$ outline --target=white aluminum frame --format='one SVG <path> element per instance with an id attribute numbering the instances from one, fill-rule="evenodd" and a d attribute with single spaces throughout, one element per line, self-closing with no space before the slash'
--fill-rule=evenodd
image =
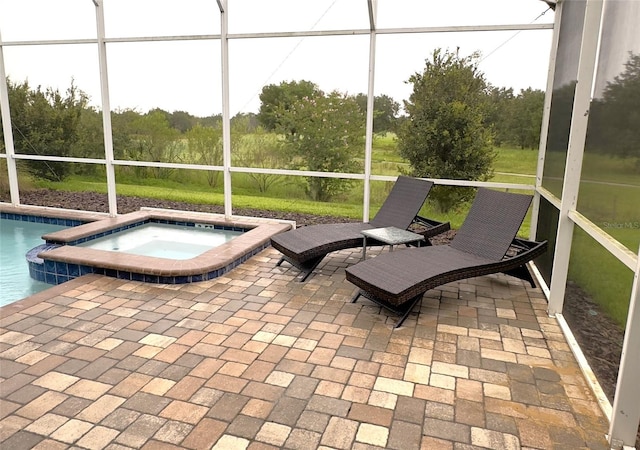
<path id="1" fill-rule="evenodd" d="M 0 99 L 5 139 L 6 154 L 0 154 L 6 160 L 12 205 L 20 205 L 17 166 L 17 160 L 41 160 L 100 164 L 106 167 L 110 216 L 117 216 L 115 166 L 160 167 L 193 170 L 222 171 L 224 178 L 224 216 L 232 216 L 232 173 L 257 173 L 296 176 L 334 177 L 364 181 L 363 220 L 368 220 L 371 181 L 392 181 L 396 177 L 371 174 L 371 157 L 373 134 L 373 110 L 375 71 L 376 39 L 377 35 L 538 30 L 554 29 L 540 141 L 538 167 L 534 184 L 500 183 L 437 179 L 436 184 L 454 186 L 484 187 L 531 191 L 535 193 L 531 238 L 535 238 L 540 198 L 545 198 L 560 211 L 560 215 L 551 287 L 543 286 L 543 291 L 549 292 L 549 314 L 558 314 L 560 322 L 574 226 L 578 226 L 635 273 L 619 378 L 614 406 L 611 415 L 610 442 L 612 446 L 633 446 L 640 415 L 640 389 L 636 382 L 640 373 L 640 361 L 628 357 L 640 347 L 640 321 L 639 290 L 640 257 L 630 251 L 579 213 L 576 208 L 588 113 L 591 91 L 596 65 L 598 39 L 603 0 L 588 0 L 574 109 L 577 113 L 573 115 L 562 198 L 558 198 L 542 186 L 552 87 L 559 32 L 562 19 L 562 1 L 557 3 L 555 24 L 526 24 L 378 29 L 376 25 L 377 0 L 367 0 L 369 29 L 274 32 L 228 34 L 228 0 L 216 0 L 220 12 L 221 34 L 106 38 L 104 28 L 103 0 L 92 0 L 96 10 L 97 35 L 95 39 L 77 39 L 18 41 L 4 42 L 0 34 Z M 365 152 L 365 165 L 363 173 L 344 173 L 234 167 L 231 160 L 229 97 L 229 39 L 240 39 L 333 36 L 349 36 L 370 35 Z M 187 41 L 192 40 L 220 40 L 221 52 L 223 139 L 223 166 L 116 160 L 113 151 L 106 46 L 112 43 L 169 41 Z M 105 159 L 62 157 L 16 154 L 13 139 L 3 50 L 4 46 L 58 45 L 63 44 L 95 44 L 98 50 L 105 145 Z"/>
<path id="2" fill-rule="evenodd" d="M 374 92 L 375 70 L 376 32 L 377 6 L 377 0 L 367 0 L 368 12 L 370 27 L 369 64 L 368 73 L 368 86 L 365 133 L 365 153 L 363 197 L 363 221 L 368 223 L 370 214 L 370 184 L 372 157 L 373 133 Z"/>
<path id="3" fill-rule="evenodd" d="M 3 132 L 5 140 L 5 146 L 6 156 L 9 183 L 11 199 L 11 203 L 15 206 L 20 205 L 18 178 L 15 157 L 15 150 L 13 137 L 8 94 L 8 88 L 4 62 L 4 54 L 2 45 L 0 45 L 0 111 L 2 118 L 3 128 Z M 0 43 L 2 42 L 1 33 L 0 35 Z"/>
<path id="4" fill-rule="evenodd" d="M 603 0 L 587 0 L 578 69 L 578 81 L 576 85 L 563 185 L 559 219 L 553 263 L 553 271 L 551 279 L 548 312 L 551 317 L 562 312 L 574 228 L 574 223 L 569 216 L 569 212 L 576 211 L 586 136 L 592 88 L 595 77 L 599 32 L 594 34 L 593 30 L 599 30 L 603 8 Z"/>
<path id="5" fill-rule="evenodd" d="M 223 175 L 224 197 L 224 214 L 227 219 L 232 215 L 232 186 L 230 169 L 232 165 L 231 156 L 231 135 L 229 100 L 229 69 L 228 46 L 228 0 L 216 0 L 220 11 L 221 33 L 221 61 L 222 83 L 222 119 L 223 141 Z"/>
<path id="6" fill-rule="evenodd" d="M 636 357 L 640 344 L 640 295 L 639 291 L 640 263 L 640 252 L 636 255 L 577 211 L 577 204 L 592 89 L 597 68 L 598 49 L 604 2 L 609 0 L 587 0 L 578 73 L 578 83 L 576 87 L 561 200 L 542 186 L 543 167 L 546 142 L 542 138 L 536 186 L 536 193 L 547 200 L 560 211 L 551 283 L 548 289 L 548 313 L 557 318 L 586 376 L 593 389 L 603 411 L 610 421 L 610 427 L 607 439 L 612 449 L 634 449 L 640 418 L 640 386 L 637 381 L 640 374 L 640 360 Z M 627 267 L 634 271 L 634 278 L 613 408 L 609 403 L 593 376 L 588 376 L 591 372 L 562 315 L 573 233 L 576 225 Z M 562 21 L 562 1 L 558 6 L 556 20 Z M 558 41 L 559 25 L 554 32 L 554 43 Z M 543 136 L 548 127 L 547 123 L 543 128 Z M 552 86 L 551 79 L 548 86 Z"/>
<path id="7" fill-rule="evenodd" d="M 364 180 L 363 221 L 367 221 L 370 213 L 370 180 L 393 180 L 393 177 L 378 177 L 371 174 L 371 154 L 373 135 L 373 107 L 375 68 L 376 38 L 377 34 L 423 34 L 427 33 L 544 30 L 553 29 L 555 24 L 517 24 L 461 26 L 396 28 L 376 29 L 377 0 L 368 0 L 369 29 L 304 31 L 228 34 L 228 0 L 216 0 L 220 11 L 221 34 L 131 37 L 121 37 L 109 38 L 105 36 L 103 0 L 91 0 L 96 8 L 97 37 L 93 39 L 58 39 L 3 41 L 0 36 L 0 59 L 3 63 L 1 51 L 4 46 L 84 44 L 96 44 L 98 48 L 105 147 L 105 159 L 90 159 L 16 154 L 10 155 L 7 147 L 7 154 L 0 157 L 13 162 L 13 168 L 9 167 L 9 179 L 15 178 L 15 188 L 10 184 L 13 205 L 19 203 L 15 160 L 43 160 L 105 164 L 107 175 L 107 188 L 110 215 L 117 216 L 116 186 L 114 166 L 137 166 L 222 171 L 224 182 L 224 210 L 226 216 L 232 216 L 232 189 L 231 172 L 278 174 L 282 175 L 332 177 Z M 330 36 L 349 36 L 370 35 L 370 45 L 365 145 L 365 165 L 363 173 L 357 174 L 232 167 L 230 129 L 228 40 L 236 39 Z M 117 43 L 170 41 L 187 41 L 192 40 L 220 40 L 221 46 L 223 153 L 223 166 L 119 160 L 114 158 L 111 127 L 106 44 Z M 488 187 L 522 190 L 535 190 L 531 184 L 472 182 L 461 180 L 439 180 L 434 183 L 453 186 Z"/>
<path id="8" fill-rule="evenodd" d="M 550 56 L 543 110 L 536 175 L 535 183 L 536 191 L 532 206 L 532 217 L 530 231 L 530 239 L 535 240 L 537 232 L 539 214 L 540 200 L 543 177 L 549 126 L 549 122 L 554 81 L 555 77 L 555 64 L 557 55 L 559 38 L 562 16 L 562 2 L 556 6 L 555 15 L 554 31 L 550 50 Z"/>
<path id="9" fill-rule="evenodd" d="M 640 346 L 640 299 L 640 248 L 636 258 L 636 265 L 629 310 L 628 314 L 616 388 L 608 439 L 612 448 L 619 448 L 623 446 L 630 448 L 634 447 L 640 422 L 640 385 L 637 380 L 640 372 L 640 358 L 638 358 L 638 350 Z"/>
<path id="10" fill-rule="evenodd" d="M 110 99 L 109 93 L 108 74 L 105 37 L 105 28 L 103 0 L 92 0 L 95 6 L 98 41 L 98 49 L 101 93 L 103 128 L 105 155 L 105 163 L 107 183 L 107 190 L 109 213 L 114 218 L 117 214 L 117 206 L 116 185 L 114 163 L 114 155 L 112 131 Z"/>

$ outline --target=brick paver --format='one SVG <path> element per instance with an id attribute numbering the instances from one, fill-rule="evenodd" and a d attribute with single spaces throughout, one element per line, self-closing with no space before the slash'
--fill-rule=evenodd
<path id="1" fill-rule="evenodd" d="M 606 448 L 607 421 L 585 381 L 555 320 L 548 317 L 542 293 L 502 274 L 453 283 L 428 292 L 400 329 L 392 329 L 396 317 L 363 299 L 355 304 L 348 302 L 356 288 L 344 280 L 344 267 L 359 260 L 359 250 L 333 253 L 306 283 L 295 282 L 296 271 L 285 264 L 275 267 L 280 254 L 269 248 L 219 279 L 185 285 L 155 285 L 90 275 L 0 309 L 0 448 L 112 448 L 266 449 L 355 448 L 430 449 L 479 448 L 506 449 Z"/>

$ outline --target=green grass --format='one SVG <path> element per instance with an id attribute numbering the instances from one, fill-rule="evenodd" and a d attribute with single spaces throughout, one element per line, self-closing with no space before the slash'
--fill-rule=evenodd
<path id="1" fill-rule="evenodd" d="M 534 185 L 538 154 L 537 150 L 524 150 L 513 148 L 500 147 L 495 149 L 496 153 L 496 158 L 494 162 L 494 177 L 489 181 L 498 182 Z M 409 168 L 409 163 L 398 154 L 396 138 L 392 132 L 387 134 L 375 136 L 372 145 L 372 173 L 379 175 L 395 175 L 399 173 L 398 167 Z M 516 175 L 528 175 L 528 177 L 518 176 Z"/>
<path id="2" fill-rule="evenodd" d="M 569 278 L 588 293 L 598 303 L 605 313 L 615 321 L 620 327 L 625 328 L 634 273 L 580 229 L 576 228 L 573 239 L 569 272 Z"/>
<path id="3" fill-rule="evenodd" d="M 632 158 L 618 158 L 600 154 L 589 153 L 585 153 L 582 170 L 582 179 L 585 180 L 601 182 L 627 184 L 640 187 L 640 176 L 638 162 Z"/>
<path id="4" fill-rule="evenodd" d="M 538 150 L 525 150 L 510 148 L 505 148 L 501 147 L 495 149 L 496 153 L 496 156 L 493 167 L 495 172 L 503 172 L 516 174 L 535 175 L 536 173 L 538 154 Z"/>
<path id="5" fill-rule="evenodd" d="M 529 149 L 525 150 L 503 147 L 495 148 L 496 156 L 493 167 L 495 172 L 502 172 L 527 175 L 535 175 L 536 171 L 538 155 L 538 151 Z M 398 154 L 396 138 L 395 134 L 391 133 L 385 133 L 387 134 L 374 136 L 372 144 L 372 163 L 390 163 L 406 165 L 407 161 Z"/>
<path id="6" fill-rule="evenodd" d="M 234 208 L 246 208 L 285 212 L 298 212 L 308 214 L 355 218 L 362 217 L 362 205 L 354 203 L 327 203 L 296 199 L 291 201 L 286 201 L 281 198 L 250 195 L 241 195 L 233 194 L 232 204 Z M 138 185 L 123 183 L 117 183 L 117 195 L 159 199 L 198 204 L 224 205 L 224 194 L 201 186 L 194 185 L 190 186 L 182 183 L 177 184 L 166 180 L 156 180 L 155 182 L 145 185 Z M 39 187 L 56 190 L 107 193 L 106 184 L 82 179 L 70 178 L 62 183 L 56 182 L 38 182 Z"/>
<path id="7" fill-rule="evenodd" d="M 383 135 L 375 135 L 372 144 L 372 160 L 378 162 L 406 163 L 406 161 L 398 154 L 397 147 L 396 137 L 394 133 L 387 133 Z"/>

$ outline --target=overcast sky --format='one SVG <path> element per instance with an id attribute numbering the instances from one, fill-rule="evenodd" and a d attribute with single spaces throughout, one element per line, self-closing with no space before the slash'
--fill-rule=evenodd
<path id="1" fill-rule="evenodd" d="M 182 110 L 198 116 L 221 113 L 220 40 L 130 43 L 108 43 L 107 48 L 111 109 L 135 108 L 142 113 L 156 106 L 169 111 Z M 258 112 L 260 91 L 264 85 L 303 79 L 314 82 L 324 91 L 337 90 L 351 94 L 367 93 L 369 36 L 332 37 L 234 39 L 230 41 L 230 107 L 232 116 L 238 112 Z M 375 95 L 389 95 L 400 103 L 411 94 L 411 86 L 405 82 L 412 74 L 423 69 L 425 61 L 436 47 L 458 49 L 462 56 L 479 50 L 483 57 L 480 67 L 491 84 L 502 87 L 545 89 L 551 38 L 551 29 L 519 32 L 507 31 L 498 32 L 377 35 Z M 535 0 L 379 0 L 378 28 L 545 23 L 553 23 L 554 15 L 543 1 Z M 368 29 L 367 0 L 228 0 L 229 33 L 359 29 Z M 151 36 L 210 35 L 220 33 L 219 11 L 215 0 L 104 0 L 107 38 Z M 66 89 L 73 78 L 77 86 L 91 96 L 92 104 L 99 105 L 100 97 L 97 46 L 92 43 L 67 45 L 25 45 L 4 47 L 5 70 L 13 81 L 29 80 L 30 85 Z M 0 0 L 0 33 L 4 42 L 68 39 L 96 39 L 95 8 L 91 0 Z"/>

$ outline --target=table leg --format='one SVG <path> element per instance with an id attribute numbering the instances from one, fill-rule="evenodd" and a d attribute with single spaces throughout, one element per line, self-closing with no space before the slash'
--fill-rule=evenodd
<path id="1" fill-rule="evenodd" d="M 363 243 L 362 258 L 363 262 L 366 258 L 366 253 L 367 241 L 367 237 L 365 236 L 363 236 Z"/>

